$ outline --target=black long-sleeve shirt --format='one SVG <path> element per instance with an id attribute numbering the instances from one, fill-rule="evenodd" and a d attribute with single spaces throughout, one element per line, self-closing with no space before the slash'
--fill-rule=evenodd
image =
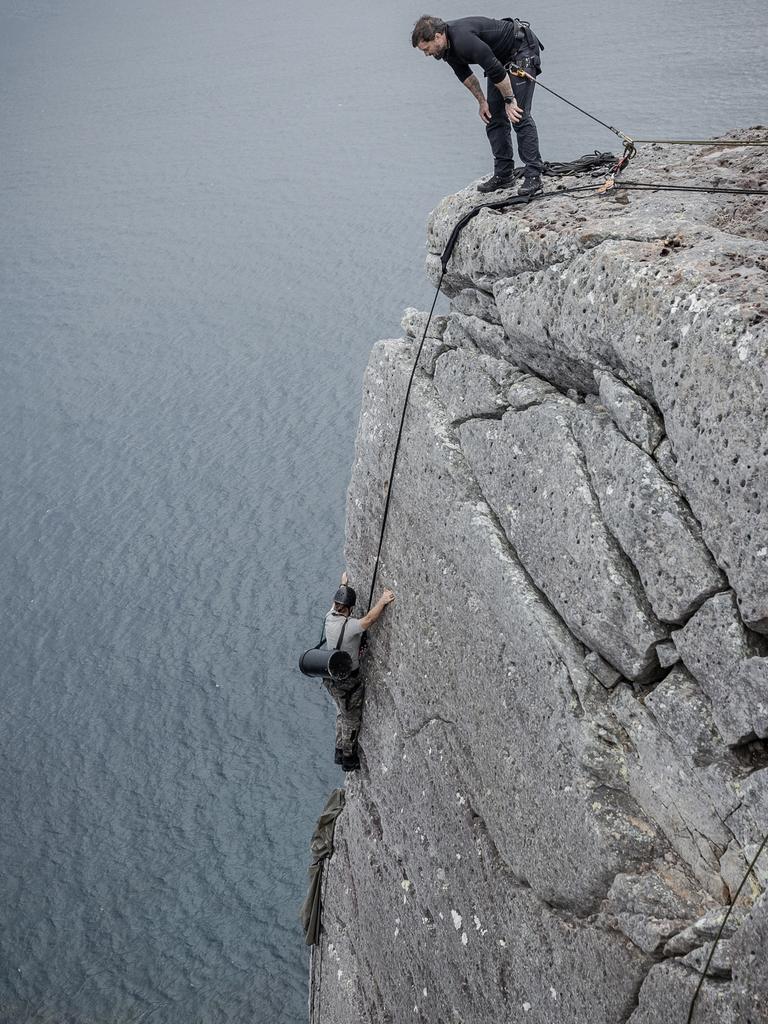
<path id="1" fill-rule="evenodd" d="M 448 49 L 442 58 L 449 64 L 460 81 L 464 82 L 472 73 L 470 64 L 479 64 L 489 79 L 495 84 L 503 80 L 506 75 L 503 64 L 511 60 L 515 50 L 515 32 L 512 20 L 498 20 L 481 17 L 468 17 L 447 22 Z"/>

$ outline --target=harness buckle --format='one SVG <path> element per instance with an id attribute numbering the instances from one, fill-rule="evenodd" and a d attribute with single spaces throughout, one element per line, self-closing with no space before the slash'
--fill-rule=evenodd
<path id="1" fill-rule="evenodd" d="M 509 75 L 525 79 L 526 78 L 533 78 L 522 66 L 511 62 L 504 66 Z M 525 61 L 529 61 L 531 58 L 523 58 L 521 61 L 521 65 Z"/>

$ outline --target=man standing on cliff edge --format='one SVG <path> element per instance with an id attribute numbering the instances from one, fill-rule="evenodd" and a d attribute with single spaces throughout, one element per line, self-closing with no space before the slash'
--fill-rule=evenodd
<path id="1" fill-rule="evenodd" d="M 541 70 L 540 51 L 544 48 L 527 23 L 513 19 L 498 20 L 481 17 L 469 17 L 446 22 L 437 17 L 424 15 L 415 24 L 411 39 L 413 47 L 438 60 L 445 60 L 462 83 L 478 101 L 480 117 L 485 124 L 494 159 L 494 174 L 478 186 L 478 192 L 485 193 L 510 188 L 515 180 L 513 151 L 510 125 L 514 126 L 520 159 L 524 165 L 523 180 L 518 195 L 531 196 L 540 191 L 543 162 L 540 155 L 537 129 L 530 112 L 535 82 L 518 77 L 510 77 L 506 65 L 513 63 L 535 77 Z M 487 97 L 469 64 L 480 64 L 488 80 Z"/>

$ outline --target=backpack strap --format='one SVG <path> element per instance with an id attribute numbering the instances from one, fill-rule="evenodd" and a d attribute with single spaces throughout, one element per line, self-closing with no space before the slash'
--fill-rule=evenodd
<path id="1" fill-rule="evenodd" d="M 334 650 L 339 650 L 343 641 L 345 631 L 347 625 L 349 621 L 349 616 L 346 616 L 337 642 Z"/>
<path id="2" fill-rule="evenodd" d="M 321 637 L 314 649 L 319 649 L 327 645 L 327 640 L 325 626 L 325 621 L 321 633 Z M 343 641 L 344 633 L 350 617 L 345 617 L 345 621 L 342 628 L 338 641 L 334 649 L 339 650 Z"/>

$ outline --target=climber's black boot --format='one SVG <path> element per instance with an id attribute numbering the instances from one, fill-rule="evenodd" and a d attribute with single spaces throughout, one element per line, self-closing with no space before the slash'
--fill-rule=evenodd
<path id="1" fill-rule="evenodd" d="M 488 179 L 480 183 L 477 187 L 477 191 L 481 193 L 488 193 L 499 190 L 512 188 L 516 180 L 514 172 L 511 172 L 507 175 L 501 175 L 495 174 Z"/>
<path id="2" fill-rule="evenodd" d="M 537 176 L 528 176 L 524 177 L 523 181 L 518 190 L 518 196 L 530 197 L 544 190 L 541 177 Z"/>

